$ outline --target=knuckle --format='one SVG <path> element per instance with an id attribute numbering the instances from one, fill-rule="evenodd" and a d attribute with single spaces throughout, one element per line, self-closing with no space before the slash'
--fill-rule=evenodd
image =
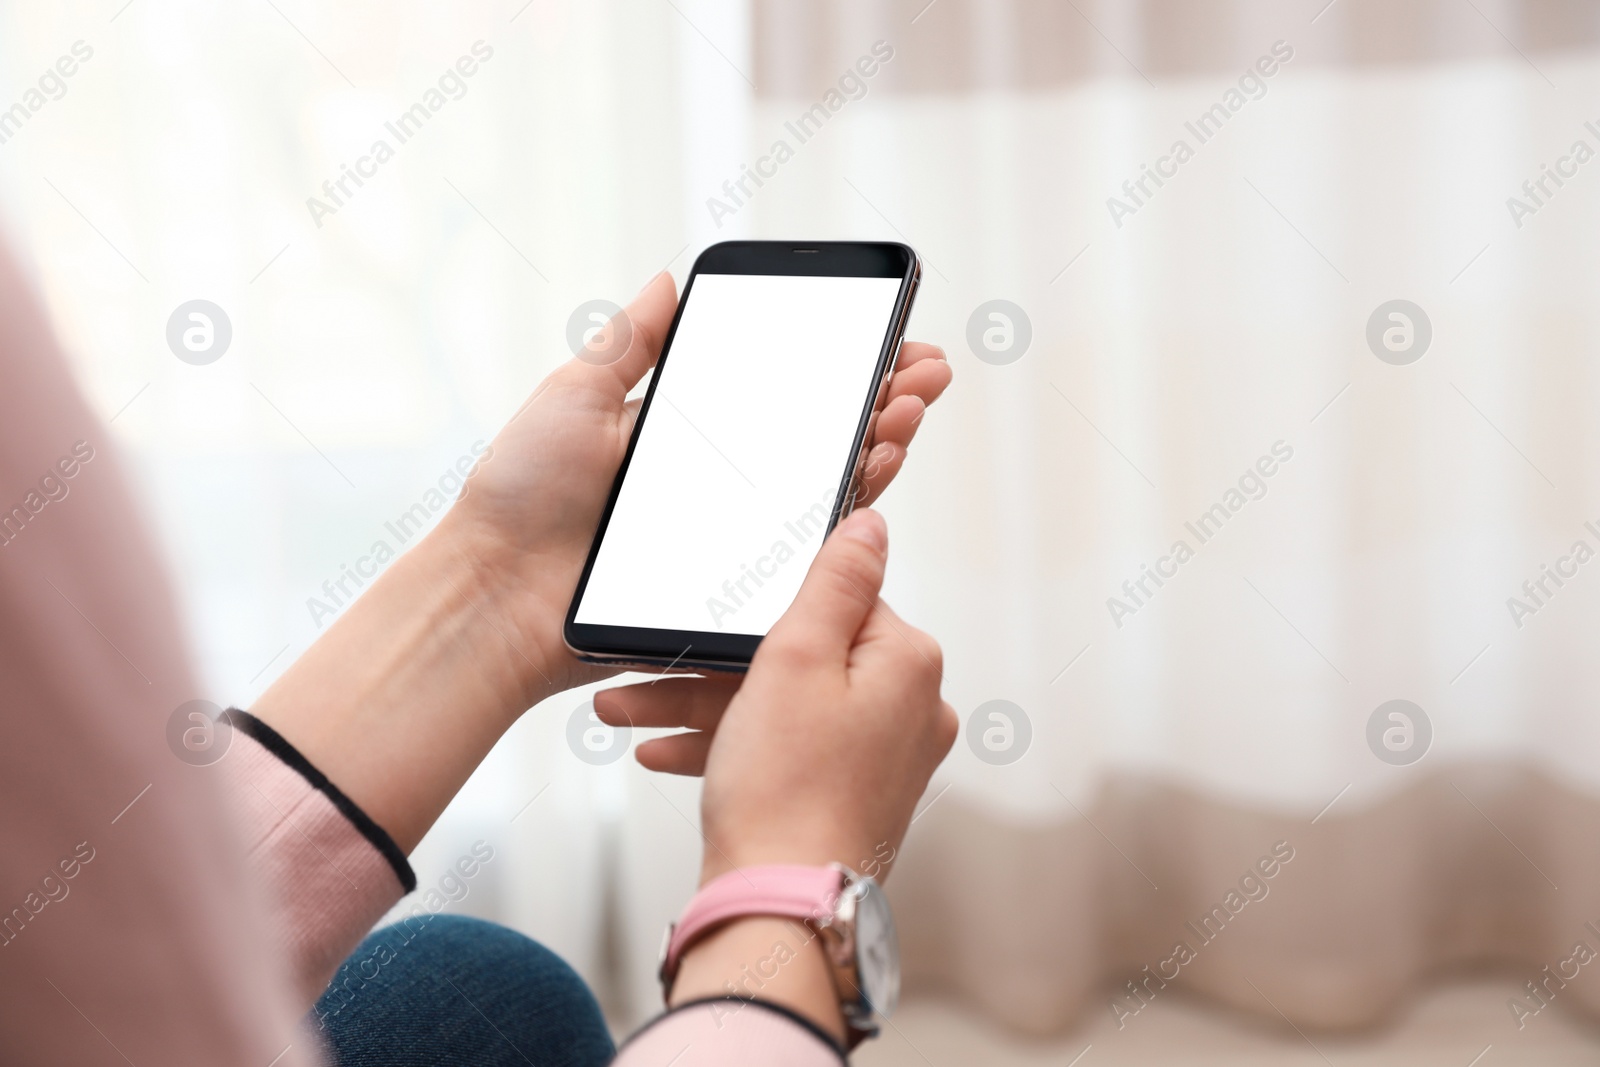
<path id="1" fill-rule="evenodd" d="M 943 667 L 943 651 L 938 641 L 923 631 L 912 629 L 908 635 L 908 640 L 929 674 L 942 675 Z"/>
<path id="2" fill-rule="evenodd" d="M 892 651 L 897 668 L 902 673 L 914 676 L 926 667 L 926 662 L 913 637 L 907 633 L 902 633 L 888 645 Z"/>
<path id="3" fill-rule="evenodd" d="M 627 322 L 630 329 L 630 351 L 634 345 L 642 345 L 644 350 L 653 355 L 659 354 L 663 342 L 663 338 L 653 322 L 642 322 L 638 319 L 627 315 L 625 308 L 620 317 Z"/>
<path id="4" fill-rule="evenodd" d="M 770 662 L 781 672 L 807 671 L 815 667 L 822 657 L 822 651 L 816 642 L 808 637 L 804 631 L 789 628 L 779 632 L 775 630 L 762 645 L 758 654 L 763 661 Z"/>

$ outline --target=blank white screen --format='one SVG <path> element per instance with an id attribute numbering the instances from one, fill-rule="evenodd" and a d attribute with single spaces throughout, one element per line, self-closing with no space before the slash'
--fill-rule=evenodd
<path id="1" fill-rule="evenodd" d="M 900 279 L 882 278 L 699 274 L 693 285 L 576 617 L 577 623 L 764 635 L 792 601 L 820 545 L 892 315 Z"/>

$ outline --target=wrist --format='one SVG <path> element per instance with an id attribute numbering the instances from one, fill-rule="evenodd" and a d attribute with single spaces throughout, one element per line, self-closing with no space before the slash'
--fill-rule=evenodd
<path id="1" fill-rule="evenodd" d="M 418 565 L 425 581 L 440 581 L 451 593 L 463 633 L 471 633 L 471 651 L 481 669 L 495 679 L 507 727 L 529 708 L 575 683 L 566 678 L 572 661 L 560 639 L 564 604 L 557 608 L 530 590 L 538 584 L 520 573 L 537 554 L 515 552 L 458 503 L 418 547 Z"/>
<path id="2" fill-rule="evenodd" d="M 684 952 L 668 1003 L 670 1007 L 710 997 L 734 996 L 776 1003 L 806 1018 L 843 1045 L 845 1027 L 838 994 L 819 935 L 810 927 L 795 921 L 765 916 L 744 916 L 729 921 L 698 940 Z"/>
<path id="3" fill-rule="evenodd" d="M 492 582 L 451 528 L 438 527 L 390 565 L 256 702 L 251 710 L 280 733 L 386 831 L 404 851 L 410 851 L 490 749 L 529 704 L 525 675 L 511 667 L 504 638 L 495 632 Z"/>
<path id="4" fill-rule="evenodd" d="M 874 859 L 881 861 L 886 842 L 875 847 L 854 835 L 841 835 L 837 826 L 801 824 L 779 828 L 765 827 L 758 831 L 737 833 L 737 841 L 726 840 L 729 836 L 707 828 L 706 839 L 709 847 L 703 853 L 700 881 L 701 887 L 735 869 L 773 865 L 790 865 L 825 867 L 833 864 L 882 877 L 872 865 Z"/>
<path id="5" fill-rule="evenodd" d="M 660 977 L 671 1004 L 707 996 L 761 997 L 789 1006 L 837 1036 L 848 1035 L 850 1046 L 878 1032 L 878 1020 L 892 1013 L 899 996 L 899 952 L 890 905 L 875 879 L 837 865 L 819 867 L 785 864 L 742 868 L 722 876 L 696 893 L 669 931 L 662 953 Z"/>

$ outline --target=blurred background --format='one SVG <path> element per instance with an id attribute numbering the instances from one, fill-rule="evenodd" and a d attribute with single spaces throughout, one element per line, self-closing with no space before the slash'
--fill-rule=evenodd
<path id="1" fill-rule="evenodd" d="M 927 272 L 910 335 L 945 346 L 957 375 L 882 506 L 894 533 L 887 597 L 946 647 L 946 692 L 967 726 L 923 801 L 890 886 L 902 927 L 909 1005 L 860 1063 L 1579 1063 L 1600 1054 L 1600 859 L 1596 858 L 1600 668 L 1600 373 L 1595 362 L 1600 154 L 1600 8 L 1583 0 L 489 0 L 459 3 L 0 2 L 0 215 L 138 486 L 183 595 L 209 701 L 247 706 L 329 623 L 326 592 L 405 512 L 567 356 L 572 316 L 591 300 L 623 302 L 662 268 L 682 280 L 699 249 L 722 238 L 893 239 L 916 246 Z M 692 891 L 698 866 L 697 783 L 648 776 L 627 755 L 639 738 L 591 729 L 581 690 L 537 706 L 507 736 L 412 859 L 424 888 L 480 839 L 496 854 L 450 907 L 508 923 L 552 945 L 596 985 L 619 1032 L 653 1013 L 659 932 Z M 232 336 L 210 363 L 178 359 L 168 320 L 198 299 Z M 389 128 L 420 102 L 427 121 Z"/>

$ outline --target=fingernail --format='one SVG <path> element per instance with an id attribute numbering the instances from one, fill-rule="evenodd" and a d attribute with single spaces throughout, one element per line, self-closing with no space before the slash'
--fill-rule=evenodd
<path id="1" fill-rule="evenodd" d="M 884 519 L 876 511 L 869 509 L 861 509 L 850 515 L 838 529 L 838 533 L 842 536 L 857 540 L 868 545 L 876 552 L 881 555 L 887 552 L 887 528 Z"/>

